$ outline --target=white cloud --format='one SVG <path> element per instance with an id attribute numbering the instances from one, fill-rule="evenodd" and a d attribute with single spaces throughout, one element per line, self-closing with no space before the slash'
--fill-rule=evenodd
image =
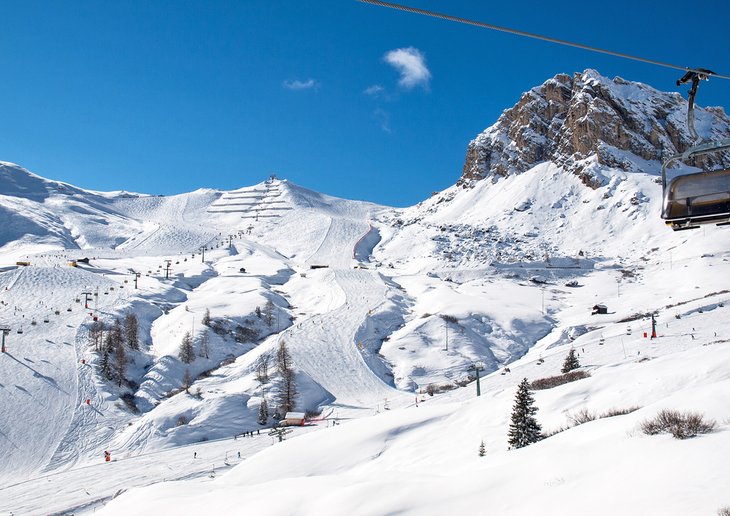
<path id="1" fill-rule="evenodd" d="M 378 84 L 374 84 L 365 89 L 363 93 L 367 95 L 373 96 L 377 96 L 383 92 L 384 92 L 384 87 Z"/>
<path id="2" fill-rule="evenodd" d="M 391 50 L 384 55 L 384 60 L 398 71 L 401 75 L 398 84 L 407 89 L 411 89 L 417 86 L 421 86 L 427 89 L 431 76 L 431 74 L 425 63 L 425 57 L 421 51 L 413 47 Z"/>
<path id="3" fill-rule="evenodd" d="M 391 133 L 390 121 L 390 117 L 389 113 L 382 109 L 378 107 L 373 114 L 373 115 L 376 120 L 380 125 L 382 130 L 387 133 Z"/>
<path id="4" fill-rule="evenodd" d="M 287 80 L 282 83 L 283 87 L 290 90 L 300 90 L 313 89 L 318 87 L 319 83 L 311 78 L 305 81 L 295 80 Z"/>

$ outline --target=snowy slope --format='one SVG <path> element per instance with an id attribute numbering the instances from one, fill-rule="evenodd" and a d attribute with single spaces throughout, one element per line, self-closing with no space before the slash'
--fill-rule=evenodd
<path id="1" fill-rule="evenodd" d="M 568 106 L 588 124 L 604 119 L 637 124 L 628 141 L 608 141 L 608 130 L 591 154 L 561 146 L 554 155 L 529 153 L 530 144 L 547 145 L 540 120 L 529 119 L 534 131 L 516 131 L 509 113 L 476 140 L 484 154 L 488 142 L 508 142 L 506 163 L 522 163 L 502 173 L 496 168 L 465 180 L 408 209 L 397 209 L 327 196 L 275 178 L 228 192 L 205 189 L 173 196 L 92 192 L 42 178 L 10 163 L 0 165 L 0 322 L 10 327 L 7 353 L 0 355 L 0 451 L 6 459 L 0 469 L 0 509 L 17 513 L 92 512 L 124 489 L 161 483 L 123 495 L 108 505 L 108 513 L 220 512 L 242 507 L 266 514 L 377 514 L 386 513 L 441 514 L 479 506 L 489 492 L 489 507 L 502 514 L 553 513 L 569 492 L 576 505 L 562 511 L 579 515 L 605 497 L 596 514 L 711 513 L 723 504 L 725 467 L 718 458 L 728 446 L 726 397 L 730 373 L 727 349 L 730 257 L 723 228 L 712 226 L 690 232 L 672 233 L 660 220 L 659 162 L 642 140 L 661 108 L 678 128 L 681 100 L 647 87 L 586 72 L 573 80 Z M 505 449 L 509 411 L 518 381 L 556 374 L 569 348 L 574 347 L 592 377 L 536 394 L 539 420 L 548 431 L 564 426 L 575 411 L 641 407 L 631 414 L 593 421 L 516 452 Z M 257 422 L 262 399 L 275 411 L 282 380 L 270 358 L 270 379 L 260 380 L 257 369 L 283 342 L 290 348 L 298 391 L 296 409 L 321 414 L 311 426 L 295 430 L 284 444 L 264 435 L 277 421 Z M 140 319 L 140 350 L 127 352 L 125 378 L 106 378 L 89 334 L 94 317 L 110 325 L 132 312 Z M 698 410 L 717 421 L 717 432 L 687 441 L 642 435 L 638 423 L 665 407 Z M 530 91 L 516 112 L 551 111 L 540 99 L 553 87 L 566 94 L 565 81 Z M 724 134 L 726 121 L 719 111 L 700 112 L 702 134 Z M 188 365 L 177 354 L 186 331 L 194 337 L 197 356 Z M 646 340 L 651 312 L 658 313 L 660 339 Z M 475 398 L 474 365 L 481 367 L 481 397 Z M 591 317 L 591 306 L 605 302 L 610 313 Z M 72 269 L 66 262 L 84 257 L 91 262 Z M 116 462 L 101 464 L 103 450 L 110 450 Z M 667 479 L 673 456 L 682 468 Z M 489 451 L 483 459 L 476 454 L 481 439 Z M 605 107 L 624 105 L 628 118 Z M 182 388 L 185 374 L 194 380 L 188 393 Z M 233 439 L 257 429 L 262 436 Z M 569 149 L 571 161 L 554 158 Z M 525 484 L 536 494 L 522 496 Z M 88 310 L 82 292 L 91 293 Z M 550 157 L 531 162 L 527 155 Z M 211 325 L 201 324 L 209 310 Z"/>

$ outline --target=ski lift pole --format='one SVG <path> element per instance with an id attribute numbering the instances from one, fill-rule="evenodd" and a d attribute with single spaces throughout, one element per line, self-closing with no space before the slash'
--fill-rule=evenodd
<path id="1" fill-rule="evenodd" d="M 482 363 L 477 362 L 472 365 L 468 370 L 474 370 L 476 374 L 476 388 L 477 396 L 481 395 L 480 383 L 480 379 L 479 372 L 483 370 L 485 368 L 480 364 Z"/>
<path id="2" fill-rule="evenodd" d="M 5 327 L 0 327 L 0 332 L 2 332 L 2 342 L 1 351 L 2 353 L 6 353 L 6 349 L 5 342 L 6 336 L 10 333 L 10 329 L 11 328 L 3 326 Z"/>

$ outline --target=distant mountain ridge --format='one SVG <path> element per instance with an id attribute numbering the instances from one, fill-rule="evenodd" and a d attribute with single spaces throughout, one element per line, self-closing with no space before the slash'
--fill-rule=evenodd
<path id="1" fill-rule="evenodd" d="M 505 110 L 496 123 L 477 136 L 468 146 L 462 175 L 457 184 L 468 189 L 482 179 L 503 177 L 524 172 L 541 163 L 549 161 L 577 175 L 588 187 L 595 188 L 607 184 L 598 168 L 609 167 L 629 172 L 652 172 L 663 156 L 683 151 L 693 143 L 686 124 L 687 103 L 678 92 L 662 92 L 642 83 L 627 81 L 618 77 L 610 80 L 592 69 L 572 75 L 559 74 L 525 93 L 514 107 Z M 696 128 L 702 138 L 730 138 L 730 119 L 721 108 L 696 108 Z M 704 162 L 707 166 L 730 165 L 730 160 L 708 155 Z"/>

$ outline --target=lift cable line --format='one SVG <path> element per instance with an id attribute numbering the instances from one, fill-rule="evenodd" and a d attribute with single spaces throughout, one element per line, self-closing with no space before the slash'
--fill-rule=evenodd
<path id="1" fill-rule="evenodd" d="M 560 39 L 550 37 L 524 31 L 503 27 L 487 23 L 416 8 L 378 0 L 356 0 L 359 2 L 393 9 L 411 13 L 493 30 L 530 38 L 594 52 L 669 68 L 691 72 L 724 79 L 730 79 L 730 75 L 724 75 L 700 68 L 687 67 L 608 50 Z"/>
<path id="2" fill-rule="evenodd" d="M 669 181 L 666 170 L 671 166 L 707 154 L 718 154 L 730 150 L 730 138 L 706 140 L 699 136 L 694 126 L 695 119 L 694 112 L 697 90 L 701 81 L 714 77 L 730 80 L 730 76 L 719 74 L 704 68 L 690 68 L 603 49 L 495 25 L 378 0 L 356 0 L 364 3 L 464 24 L 480 27 L 617 57 L 684 71 L 684 75 L 676 82 L 677 86 L 687 83 L 692 83 L 688 98 L 687 127 L 693 142 L 689 148 L 680 153 L 667 157 L 662 164 L 662 185 L 663 203 L 661 217 L 673 230 L 695 229 L 705 224 L 730 225 L 730 168 L 711 169 L 701 165 L 701 172 L 693 173 L 681 173 Z"/>

